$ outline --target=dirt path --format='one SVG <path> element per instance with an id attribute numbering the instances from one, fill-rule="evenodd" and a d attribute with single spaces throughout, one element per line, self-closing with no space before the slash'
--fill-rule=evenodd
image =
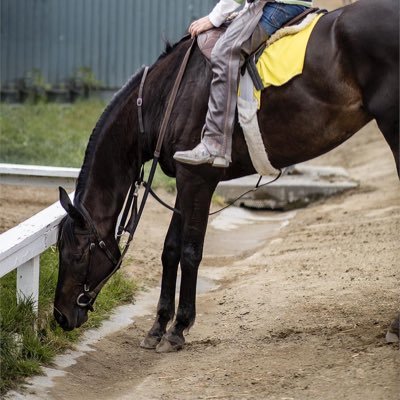
<path id="1" fill-rule="evenodd" d="M 66 376 L 55 379 L 55 386 L 49 389 L 47 399 L 70 399 L 85 396 L 86 400 L 125 399 L 354 399 L 398 399 L 400 394 L 400 353 L 396 345 L 386 345 L 384 338 L 386 328 L 399 306 L 399 272 L 400 188 L 391 154 L 375 125 L 371 124 L 340 148 L 316 160 L 313 164 L 345 166 L 352 177 L 360 180 L 360 188 L 349 193 L 320 202 L 298 212 L 282 230 L 273 232 L 274 238 L 268 240 L 270 223 L 263 232 L 255 223 L 258 238 L 264 238 L 263 246 L 255 239 L 246 244 L 247 251 L 231 250 L 231 257 L 223 251 L 225 235 L 236 235 L 236 244 L 246 240 L 250 225 L 225 234 L 211 227 L 208 233 L 206 255 L 201 267 L 202 276 L 217 278 L 218 288 L 198 296 L 197 321 L 187 338 L 186 348 L 179 353 L 162 355 L 139 348 L 139 343 L 152 323 L 152 315 L 139 318 L 129 327 L 100 341 L 74 365 L 66 369 Z M 160 272 L 159 257 L 170 214 L 154 204 L 146 212 L 146 221 L 142 224 L 138 242 L 131 255 L 131 262 L 127 269 L 150 284 L 158 281 Z"/>

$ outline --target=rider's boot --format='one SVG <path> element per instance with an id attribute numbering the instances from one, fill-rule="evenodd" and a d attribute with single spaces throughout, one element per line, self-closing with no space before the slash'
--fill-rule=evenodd
<path id="1" fill-rule="evenodd" d="M 179 151 L 174 154 L 173 158 L 178 161 L 184 163 L 192 165 L 197 165 L 209 163 L 214 167 L 225 168 L 229 166 L 229 161 L 223 156 L 212 155 L 202 140 L 196 147 L 191 150 L 185 151 Z"/>

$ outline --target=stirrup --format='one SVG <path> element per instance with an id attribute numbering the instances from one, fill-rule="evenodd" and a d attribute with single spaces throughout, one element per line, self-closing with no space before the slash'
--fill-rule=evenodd
<path id="1" fill-rule="evenodd" d="M 222 168 L 227 168 L 229 165 L 229 161 L 225 158 L 226 157 L 216 156 L 213 161 L 212 164 L 213 167 Z"/>

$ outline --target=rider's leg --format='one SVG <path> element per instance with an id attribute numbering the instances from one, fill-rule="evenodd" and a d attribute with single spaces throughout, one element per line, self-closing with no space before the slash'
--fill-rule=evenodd
<path id="1" fill-rule="evenodd" d="M 270 36 L 276 32 L 280 28 L 285 24 L 303 12 L 308 8 L 304 6 L 286 4 L 282 3 L 274 3 L 267 3 L 264 8 L 262 16 L 260 20 L 260 24 L 263 28 Z"/>
<path id="2" fill-rule="evenodd" d="M 193 150 L 182 152 L 177 152 L 173 157 L 179 161 L 191 164 L 201 164 L 211 162 L 216 166 L 227 167 L 231 161 L 228 134 L 233 128 L 238 84 L 239 70 L 241 62 L 241 47 L 252 35 L 261 17 L 265 1 L 260 1 L 252 4 L 232 22 L 225 33 L 218 41 L 211 55 L 211 61 L 213 73 L 208 109 L 202 142 Z M 263 32 L 263 41 L 266 37 Z"/>
<path id="3" fill-rule="evenodd" d="M 210 154 L 222 157 L 227 163 L 231 162 L 232 133 L 234 128 L 236 104 L 240 69 L 247 57 L 261 46 L 268 38 L 268 36 L 259 23 L 252 29 L 253 33 L 248 39 L 240 44 L 234 53 L 234 57 L 231 63 L 224 62 L 228 51 L 221 49 L 225 44 L 223 41 L 212 56 L 214 76 L 212 83 L 208 105 L 208 109 L 202 142 L 206 147 Z"/>
<path id="4" fill-rule="evenodd" d="M 192 150 L 175 153 L 174 158 L 179 161 L 190 164 L 200 164 L 212 162 L 216 167 L 227 167 L 231 159 L 231 148 L 240 68 L 243 64 L 245 58 L 258 48 L 272 34 L 283 25 L 305 10 L 307 7 L 289 5 L 281 3 L 258 2 L 234 21 L 217 43 L 212 53 L 211 59 L 213 74 L 205 126 L 201 143 Z"/>

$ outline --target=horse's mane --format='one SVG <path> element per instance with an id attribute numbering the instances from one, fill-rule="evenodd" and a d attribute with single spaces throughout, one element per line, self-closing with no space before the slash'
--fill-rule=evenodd
<path id="1" fill-rule="evenodd" d="M 85 152 L 84 161 L 79 175 L 77 180 L 75 197 L 82 190 L 86 183 L 88 176 L 89 167 L 93 157 L 95 146 L 103 131 L 103 128 L 112 113 L 118 109 L 123 104 L 126 97 L 139 83 L 143 73 L 144 68 L 143 67 L 135 73 L 114 96 L 101 115 L 96 124 L 89 139 L 89 141 Z"/>
<path id="2" fill-rule="evenodd" d="M 76 187 L 75 200 L 79 201 L 79 194 L 85 186 L 88 178 L 90 166 L 92 161 L 95 147 L 104 130 L 102 129 L 109 121 L 109 119 L 112 114 L 116 115 L 119 109 L 126 103 L 126 99 L 134 88 L 138 86 L 142 77 L 144 71 L 144 67 L 142 67 L 134 74 L 114 96 L 101 115 L 96 124 L 89 139 L 80 173 L 77 180 Z M 180 44 L 188 39 L 187 35 L 179 41 L 172 45 L 167 40 L 165 44 L 165 49 L 152 66 L 151 69 L 157 66 L 159 62 L 171 54 Z"/>

